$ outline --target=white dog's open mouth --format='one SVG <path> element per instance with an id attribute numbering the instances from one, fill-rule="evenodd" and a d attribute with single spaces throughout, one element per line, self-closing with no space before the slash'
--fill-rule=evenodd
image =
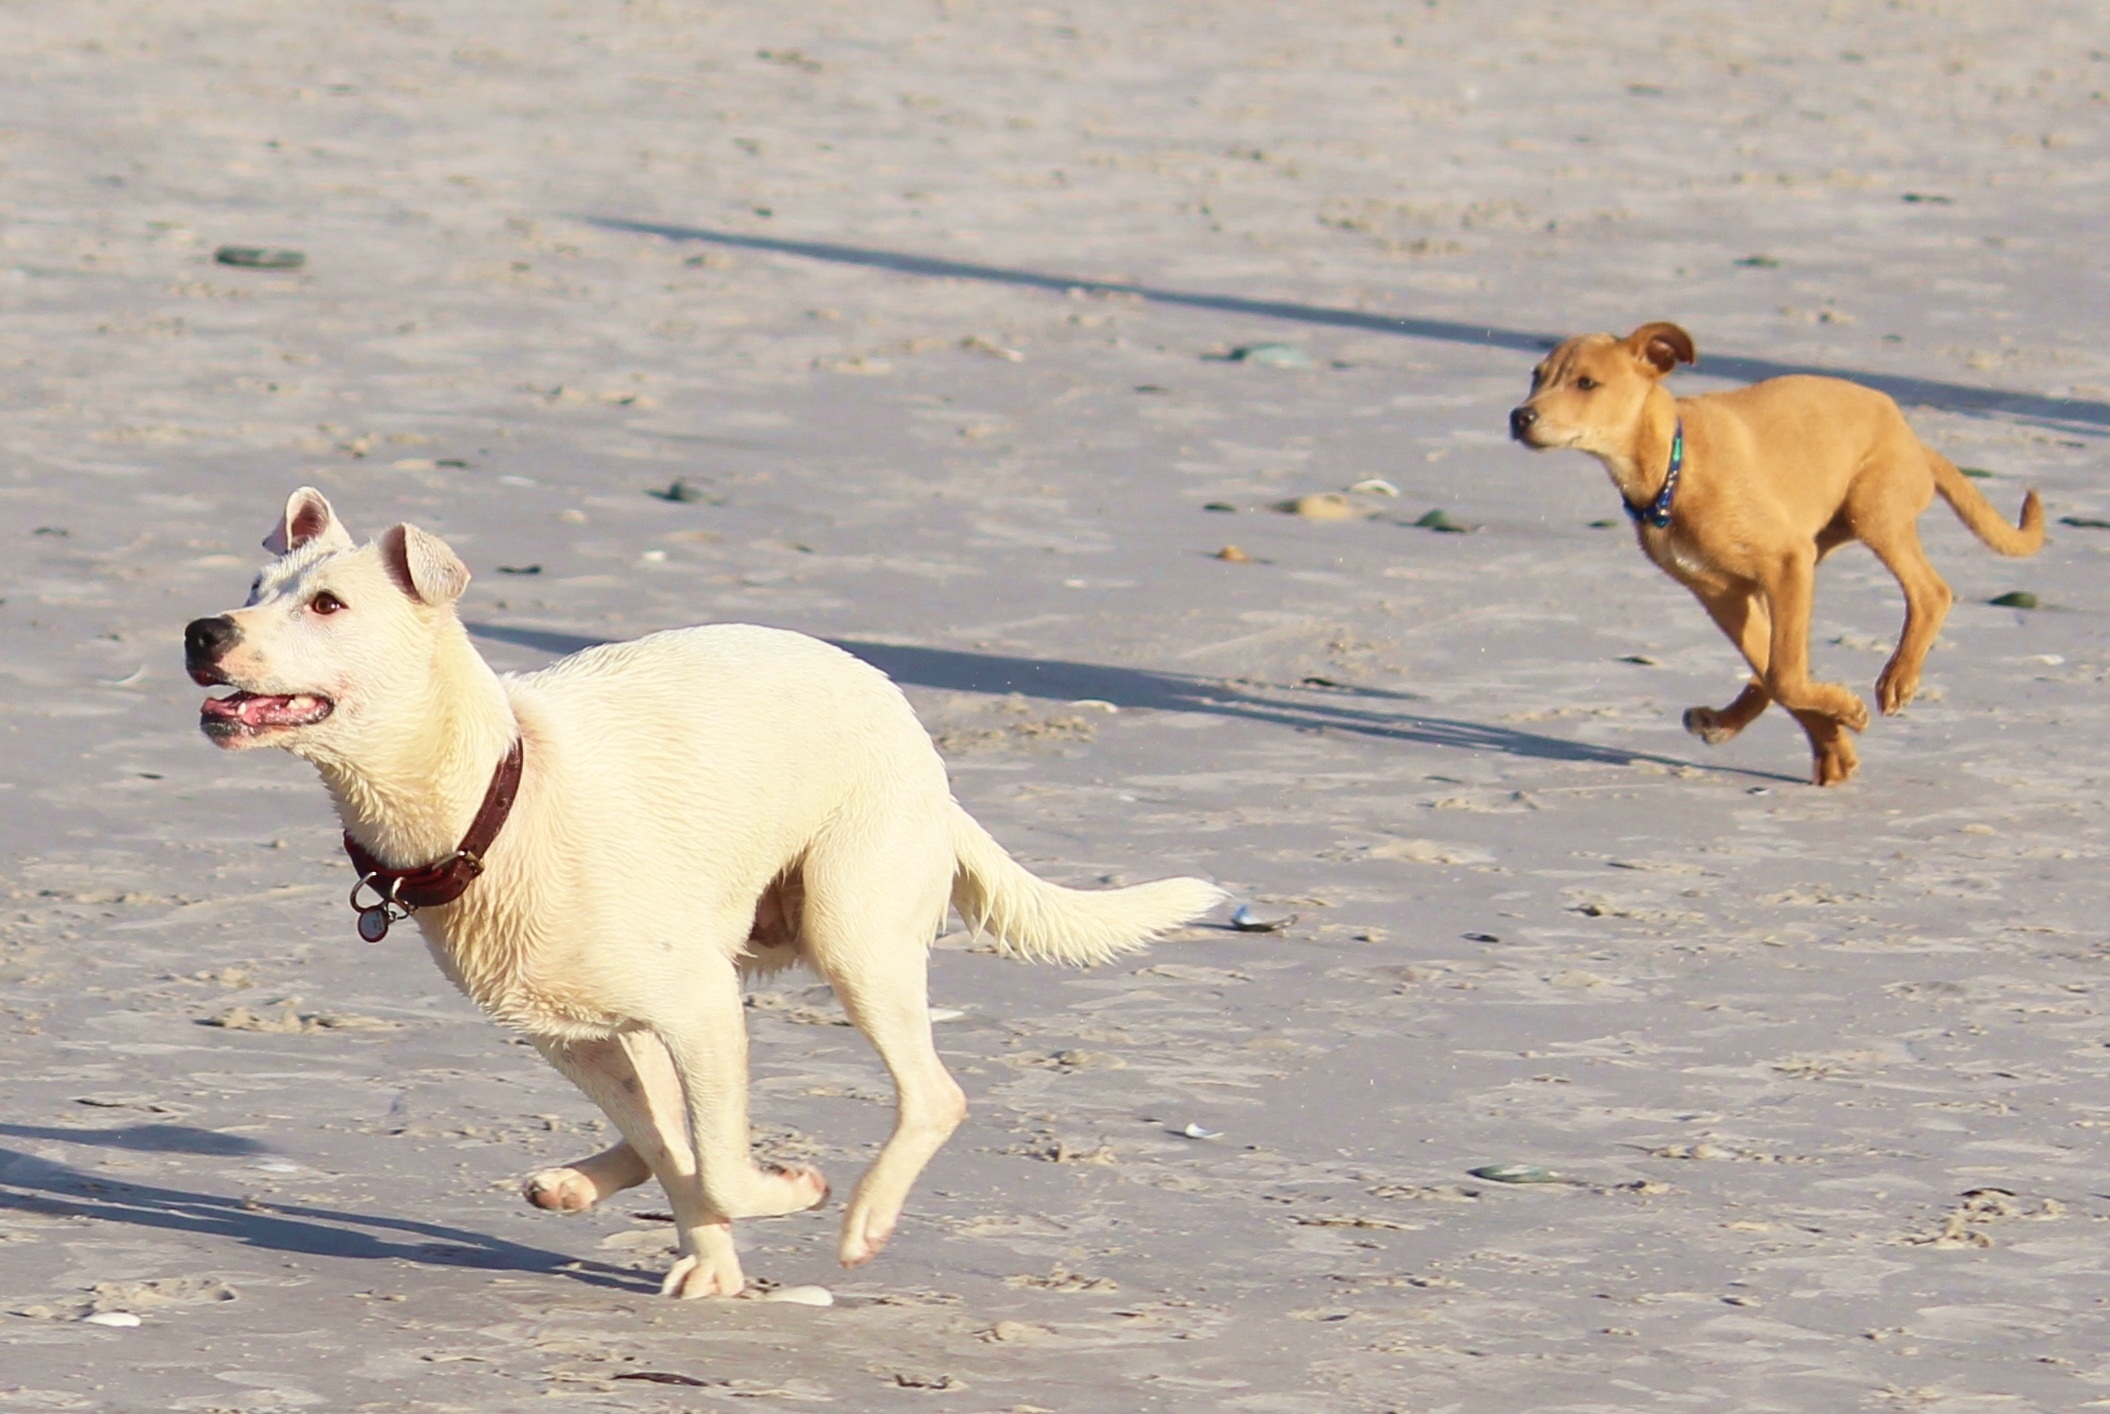
<path id="1" fill-rule="evenodd" d="M 331 715 L 335 705 L 326 698 L 305 694 L 269 695 L 238 691 L 227 697 L 206 699 L 201 706 L 201 728 L 207 735 L 219 738 L 256 735 L 266 731 L 311 726 Z"/>

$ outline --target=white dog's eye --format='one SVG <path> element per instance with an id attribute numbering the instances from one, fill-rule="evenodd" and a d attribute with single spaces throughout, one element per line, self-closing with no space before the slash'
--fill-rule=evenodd
<path id="1" fill-rule="evenodd" d="M 343 611 L 347 606 L 334 594 L 326 590 L 318 593 L 310 600 L 309 607 L 315 614 L 327 616 Z"/>

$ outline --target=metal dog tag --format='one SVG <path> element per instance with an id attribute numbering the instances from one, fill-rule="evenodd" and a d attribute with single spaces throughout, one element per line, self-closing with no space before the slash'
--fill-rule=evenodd
<path id="1" fill-rule="evenodd" d="M 357 922 L 357 931 L 362 939 L 370 943 L 376 943 L 384 939 L 390 928 L 392 920 L 385 905 L 377 905 L 360 910 Z"/>

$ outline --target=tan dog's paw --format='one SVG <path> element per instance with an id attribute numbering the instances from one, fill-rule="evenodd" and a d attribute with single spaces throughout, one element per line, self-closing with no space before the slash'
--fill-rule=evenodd
<path id="1" fill-rule="evenodd" d="M 1815 754 L 1813 765 L 1813 782 L 1820 787 L 1839 785 L 1847 782 L 1859 767 L 1858 755 L 1849 738 L 1841 733 Z"/>
<path id="2" fill-rule="evenodd" d="M 1886 666 L 1877 682 L 1875 691 L 1879 706 L 1884 715 L 1894 715 L 1905 709 L 1915 697 L 1920 687 L 1918 674 L 1893 663 Z"/>
<path id="3" fill-rule="evenodd" d="M 1843 700 L 1838 711 L 1831 714 L 1843 726 L 1856 733 L 1865 731 L 1870 721 L 1869 711 L 1865 702 L 1854 693 L 1841 689 L 1839 695 Z"/>
<path id="4" fill-rule="evenodd" d="M 522 1194 L 531 1205 L 543 1210 L 565 1212 L 581 1212 L 591 1209 L 602 1195 L 592 1179 L 575 1168 L 564 1167 L 544 1170 L 529 1176 L 522 1184 Z"/>
<path id="5" fill-rule="evenodd" d="M 708 1297 L 728 1298 L 738 1296 L 744 1288 L 744 1275 L 736 1260 L 729 1263 L 691 1254 L 679 1257 L 664 1277 L 660 1290 L 662 1296 L 680 1299 L 698 1299 Z"/>
<path id="6" fill-rule="evenodd" d="M 1710 745 L 1719 745 L 1732 739 L 1741 730 L 1741 725 L 1726 722 L 1720 712 L 1710 707 L 1696 706 L 1686 710 L 1682 719 L 1685 730 Z"/>

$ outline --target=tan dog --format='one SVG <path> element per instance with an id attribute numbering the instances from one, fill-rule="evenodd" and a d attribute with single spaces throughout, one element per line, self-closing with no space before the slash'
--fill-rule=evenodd
<path id="1" fill-rule="evenodd" d="M 1866 704 L 1847 687 L 1810 679 L 1808 641 L 1816 564 L 1840 545 L 1859 539 L 1898 579 L 1907 604 L 1903 631 L 1874 688 L 1883 713 L 1902 711 L 1918 690 L 1922 665 L 1952 602 L 1952 593 L 1923 554 L 1915 522 L 1937 491 L 1978 539 L 2003 556 L 2033 555 L 2044 542 L 2042 507 L 2034 490 L 2024 500 L 2019 529 L 2009 527 L 1956 466 L 1921 442 L 1888 396 L 1838 379 L 1793 375 L 1697 398 L 1673 398 L 1661 381 L 1676 365 L 1697 359 L 1691 336 L 1674 324 L 1656 321 L 1621 339 L 1599 333 L 1567 339 L 1536 367 L 1530 398 L 1511 413 L 1511 436 L 1534 449 L 1575 448 L 1599 458 L 1619 490 L 1647 556 L 1692 592 L 1747 660 L 1754 677 L 1726 708 L 1694 707 L 1683 716 L 1686 729 L 1713 745 L 1732 738 L 1776 700 L 1796 717 L 1812 743 L 1816 784 L 1845 782 L 1859 764 L 1850 736 L 1868 725 Z"/>
<path id="2" fill-rule="evenodd" d="M 265 548 L 276 552 L 242 608 L 188 626 L 186 662 L 195 680 L 237 689 L 204 703 L 201 727 L 222 748 L 278 746 L 315 764 L 363 861 L 360 933 L 377 942 L 407 912 L 386 903 L 399 885 L 440 968 L 489 1014 L 525 1035 L 604 1110 L 624 1139 L 612 1150 L 530 1179 L 527 1196 L 540 1207 L 578 1209 L 654 1175 L 666 1191 L 678 1226 L 679 1255 L 662 1288 L 673 1296 L 736 1295 L 744 1286 L 730 1221 L 810 1209 L 829 1192 L 815 1169 L 758 1167 L 750 1155 L 742 974 L 805 962 L 822 974 L 890 1071 L 899 1096 L 894 1131 L 848 1202 L 838 1254 L 846 1266 L 869 1261 L 891 1236 L 913 1180 L 965 1115 L 964 1098 L 934 1049 L 926 1001 L 927 951 L 950 905 L 1014 956 L 1082 964 L 1104 961 L 1210 908 L 1221 891 L 1193 878 L 1087 893 L 1051 886 L 1020 867 L 951 797 L 943 764 L 902 693 L 877 670 L 820 640 L 762 627 L 717 624 L 589 649 L 533 674 L 498 676 L 474 650 L 454 608 L 470 574 L 444 542 L 405 524 L 358 548 L 318 491 L 299 489 Z M 434 903 L 435 877 L 461 886 Z"/>

